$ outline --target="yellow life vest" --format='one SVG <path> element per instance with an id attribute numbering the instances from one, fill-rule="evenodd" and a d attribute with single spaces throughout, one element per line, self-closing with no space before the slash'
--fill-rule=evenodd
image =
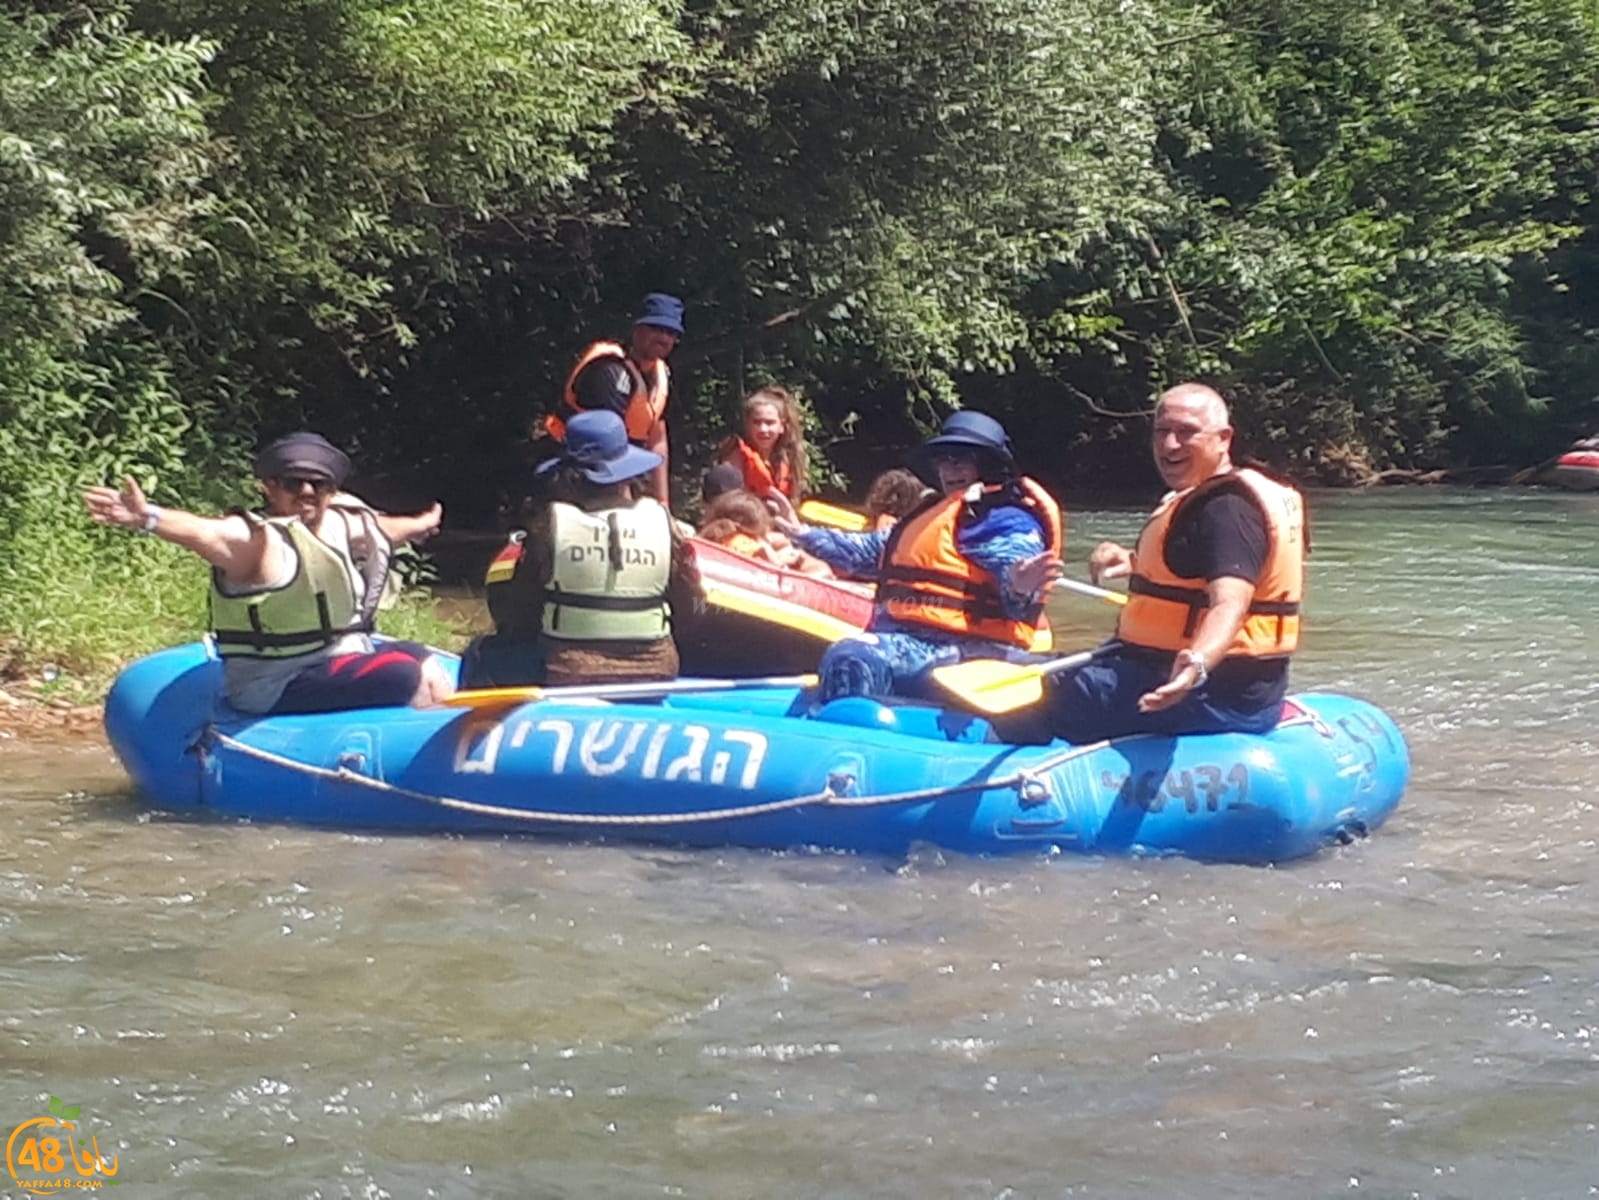
<path id="1" fill-rule="evenodd" d="M 1230 487 L 1246 492 L 1265 517 L 1268 535 L 1267 553 L 1244 624 L 1226 652 L 1226 657 L 1285 657 L 1298 648 L 1307 540 L 1303 497 L 1297 490 L 1249 468 L 1238 468 L 1166 497 L 1141 531 L 1134 554 L 1128 601 L 1120 617 L 1116 636 L 1129 644 L 1173 652 L 1188 647 L 1210 600 L 1206 581 L 1177 576 L 1166 564 L 1164 546 L 1175 514 L 1197 497 Z"/>
<path id="2" fill-rule="evenodd" d="M 273 518 L 266 520 L 270 533 L 284 538 L 296 558 L 294 575 L 285 586 L 232 596 L 222 592 L 220 571 L 213 571 L 210 601 L 213 637 L 220 656 L 276 659 L 308 654 L 331 645 L 347 634 L 371 631 L 370 615 L 362 613 L 364 597 L 357 597 L 351 575 L 360 573 L 352 558 L 321 541 L 297 518 Z"/>
<path id="3" fill-rule="evenodd" d="M 956 537 L 959 526 L 979 517 L 987 505 L 1012 501 L 1005 488 L 985 484 L 974 499 L 970 491 L 953 496 L 933 498 L 894 525 L 885 546 L 876 600 L 893 620 L 1030 648 L 1047 624 L 1041 604 L 1022 620 L 1005 616 L 999 581 L 958 552 Z M 1063 553 L 1065 515 L 1052 497 L 1032 479 L 1018 479 L 1022 506 L 1043 524 L 1046 549 L 1057 558 Z"/>
<path id="4" fill-rule="evenodd" d="M 670 610 L 665 596 L 671 571 L 672 545 L 670 517 L 666 509 L 653 499 L 641 498 L 630 506 L 590 512 L 564 502 L 551 504 L 552 576 L 546 585 L 541 627 L 543 637 L 567 640 L 655 640 L 668 636 Z"/>
<path id="5" fill-rule="evenodd" d="M 545 431 L 558 441 L 564 441 L 566 420 L 583 410 L 576 392 L 576 380 L 590 364 L 601 358 L 618 358 L 628 371 L 633 385 L 629 405 L 623 416 L 629 440 L 643 444 L 667 407 L 670 377 L 665 361 L 657 361 L 648 376 L 628 355 L 625 347 L 615 342 L 600 341 L 592 344 L 583 353 L 567 378 L 560 407 L 545 419 Z"/>

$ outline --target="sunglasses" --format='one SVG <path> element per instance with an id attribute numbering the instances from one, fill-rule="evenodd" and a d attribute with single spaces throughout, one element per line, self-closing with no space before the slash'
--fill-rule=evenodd
<path id="1" fill-rule="evenodd" d="M 291 494 L 299 494 L 307 485 L 317 494 L 333 493 L 336 486 L 332 480 L 297 476 L 278 476 L 275 480 L 278 486 Z"/>

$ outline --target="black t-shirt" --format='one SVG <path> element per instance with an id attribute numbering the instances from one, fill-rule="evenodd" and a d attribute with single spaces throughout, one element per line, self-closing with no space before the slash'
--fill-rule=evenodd
<path id="1" fill-rule="evenodd" d="M 587 365 L 578 375 L 573 386 L 579 408 L 586 411 L 613 411 L 624 417 L 631 403 L 634 389 L 634 378 L 625 361 L 619 357 L 612 356 L 597 359 Z"/>
<path id="2" fill-rule="evenodd" d="M 1235 487 L 1225 487 L 1201 495 L 1180 507 L 1168 530 L 1164 552 L 1167 567 L 1180 577 L 1209 580 L 1231 576 L 1255 583 L 1264 568 L 1270 541 L 1266 517 L 1251 496 Z M 1288 658 L 1262 659 L 1231 657 L 1217 664 L 1211 673 L 1210 694 L 1219 701 L 1253 709 L 1277 702 L 1287 693 Z"/>
<path id="3" fill-rule="evenodd" d="M 1266 518 L 1252 498 L 1231 487 L 1205 493 L 1178 508 L 1167 535 L 1164 555 L 1168 568 L 1181 577 L 1203 579 L 1208 582 L 1221 577 L 1233 577 L 1256 583 L 1265 565 L 1269 540 Z"/>

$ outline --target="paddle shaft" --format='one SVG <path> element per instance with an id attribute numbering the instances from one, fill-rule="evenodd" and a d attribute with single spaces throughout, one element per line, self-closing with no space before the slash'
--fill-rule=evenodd
<path id="1" fill-rule="evenodd" d="M 1123 593 L 1103 588 L 1090 584 L 1067 578 L 1061 578 L 1054 581 L 1054 587 L 1088 596 L 1121 606 L 1127 604 L 1127 596 Z"/>
<path id="2" fill-rule="evenodd" d="M 1100 647 L 1037 664 L 1027 669 L 1036 672 L 1041 677 L 1055 674 L 1083 666 L 1092 660 L 1101 652 Z"/>
<path id="3" fill-rule="evenodd" d="M 810 674 L 732 679 L 699 679 L 569 686 L 539 689 L 543 699 L 559 699 L 579 697 L 595 697 L 599 698 L 664 695 L 673 693 L 702 692 L 767 687 L 804 687 L 815 683 L 816 677 Z"/>
<path id="4" fill-rule="evenodd" d="M 765 687 L 808 687 L 816 684 L 816 676 L 812 674 L 734 679 L 646 681 L 560 687 L 495 688 L 457 691 L 444 702 L 451 707 L 500 707 L 527 702 L 572 699 L 609 699 L 648 698 L 667 695 Z"/>

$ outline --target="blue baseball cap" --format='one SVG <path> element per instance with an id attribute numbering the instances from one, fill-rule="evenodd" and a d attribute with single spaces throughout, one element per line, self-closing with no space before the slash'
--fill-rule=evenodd
<path id="1" fill-rule="evenodd" d="M 684 302 L 680 299 L 667 293 L 653 292 L 645 296 L 640 312 L 634 321 L 635 325 L 643 324 L 665 329 L 680 337 L 684 334 Z"/>
<path id="2" fill-rule="evenodd" d="M 561 455 L 538 466 L 537 473 L 544 474 L 563 464 L 576 465 L 591 482 L 601 485 L 615 484 L 643 475 L 663 462 L 661 455 L 631 444 L 622 418 L 612 410 L 582 411 L 565 421 L 565 436 Z"/>

